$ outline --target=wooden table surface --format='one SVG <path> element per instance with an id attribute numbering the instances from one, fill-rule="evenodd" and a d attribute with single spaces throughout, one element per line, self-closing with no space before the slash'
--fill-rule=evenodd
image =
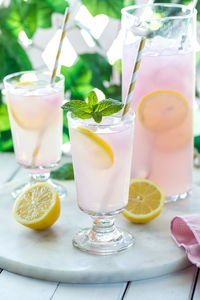
<path id="1" fill-rule="evenodd" d="M 29 278 L 14 274 L 0 269 L 0 300 L 53 300 L 81 300 L 85 299 L 98 300 L 102 299 L 105 300 L 133 300 L 161 300 L 186 300 L 191 299 L 196 300 L 200 300 L 200 276 L 199 271 L 196 267 L 192 266 L 191 267 L 176 273 L 148 280 L 137 281 L 116 283 L 114 284 L 93 284 L 88 285 L 78 284 L 66 284 L 58 282 L 51 282 Z M 26 173 L 15 163 L 15 158 L 13 153 L 0 153 L 0 165 L 1 169 L 0 176 L 0 184 L 22 177 Z M 195 169 L 194 176 L 194 180 L 196 184 L 200 184 L 200 171 Z"/>

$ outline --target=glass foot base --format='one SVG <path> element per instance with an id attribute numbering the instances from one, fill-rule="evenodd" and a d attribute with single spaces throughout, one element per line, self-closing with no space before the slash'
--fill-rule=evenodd
<path id="1" fill-rule="evenodd" d="M 104 239 L 104 234 L 100 236 L 92 230 L 88 228 L 86 228 L 77 233 L 73 238 L 72 242 L 74 247 L 75 247 L 82 251 L 97 255 L 106 255 L 115 254 L 125 250 L 133 245 L 135 240 L 130 233 L 120 229 L 115 229 L 116 231 L 113 236 L 113 232 L 110 234 L 112 235 L 111 239 L 107 240 Z"/>
<path id="2" fill-rule="evenodd" d="M 52 180 L 47 180 L 48 183 L 52 184 L 55 188 L 60 198 L 66 197 L 65 196 L 67 193 L 67 191 L 64 186 L 63 186 Z M 14 199 L 16 199 L 19 194 L 21 193 L 27 188 L 33 184 L 34 183 L 25 183 L 21 184 L 16 188 L 13 190 L 11 194 Z"/>
<path id="3" fill-rule="evenodd" d="M 175 195 L 168 197 L 165 198 L 165 203 L 176 202 L 176 201 L 185 199 L 191 195 L 192 191 L 192 189 L 190 189 L 190 190 L 184 193 Z"/>

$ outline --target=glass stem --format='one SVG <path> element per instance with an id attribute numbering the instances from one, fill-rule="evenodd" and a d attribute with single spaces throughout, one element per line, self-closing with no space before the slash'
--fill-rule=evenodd
<path id="1" fill-rule="evenodd" d="M 107 218 L 109 217 L 92 217 L 93 219 L 93 226 L 92 230 L 99 233 L 104 232 L 111 232 L 113 231 L 115 227 L 114 226 L 114 219 L 113 217 Z"/>
<path id="2" fill-rule="evenodd" d="M 29 173 L 30 183 L 33 184 L 37 183 L 38 182 L 47 182 L 50 176 L 50 172 L 45 172 L 47 173 Z"/>
<path id="3" fill-rule="evenodd" d="M 114 219 L 115 218 L 106 216 L 104 217 L 100 217 L 92 216 L 93 221 L 93 225 L 92 229 L 89 234 L 90 239 L 97 241 L 105 242 L 112 241 L 114 238 L 115 240 L 121 236 L 121 234 L 116 227 L 114 223 Z"/>

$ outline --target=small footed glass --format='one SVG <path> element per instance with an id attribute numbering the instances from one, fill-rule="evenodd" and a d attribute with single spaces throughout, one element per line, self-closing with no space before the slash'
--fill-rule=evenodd
<path id="1" fill-rule="evenodd" d="M 130 115 L 122 120 L 121 117 L 116 115 L 103 118 L 102 122 L 99 125 L 90 119 L 84 120 L 71 117 L 71 113 L 68 113 L 69 128 L 71 147 L 75 178 L 78 205 L 81 210 L 91 216 L 94 227 L 83 229 L 73 237 L 73 245 L 79 249 L 93 254 L 104 255 L 117 253 L 126 249 L 133 244 L 134 239 L 130 233 L 115 226 L 114 221 L 115 215 L 123 211 L 128 202 L 128 197 L 131 166 L 132 144 L 134 121 L 134 116 Z"/>
<path id="2" fill-rule="evenodd" d="M 62 135 L 62 126 L 63 122 L 61 105 L 63 104 L 64 94 L 64 77 L 61 75 L 56 77 L 55 85 L 50 84 L 51 74 L 46 72 L 32 71 L 27 71 L 8 75 L 4 78 L 4 82 L 6 93 L 6 98 L 11 126 L 15 155 L 16 159 L 18 163 L 29 172 L 29 183 L 23 183 L 12 192 L 12 196 L 15 198 L 28 186 L 37 182 L 45 181 L 49 181 L 50 171 L 56 167 L 61 157 Z M 61 197 L 65 195 L 66 191 L 64 187 L 51 182 L 55 187 Z"/>

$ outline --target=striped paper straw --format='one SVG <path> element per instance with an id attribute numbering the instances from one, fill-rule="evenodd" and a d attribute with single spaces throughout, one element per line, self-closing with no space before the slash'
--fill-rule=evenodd
<path id="1" fill-rule="evenodd" d="M 69 7 L 67 7 L 65 11 L 63 27 L 62 28 L 62 32 L 60 40 L 58 49 L 55 61 L 53 70 L 51 78 L 51 83 L 52 85 L 55 81 L 56 73 L 57 73 L 58 63 L 61 52 L 61 50 L 63 42 L 66 32 L 66 28 L 70 13 L 69 11 Z"/>
<path id="2" fill-rule="evenodd" d="M 145 45 L 146 39 L 147 38 L 142 37 L 140 41 L 140 42 L 137 55 L 136 60 L 133 71 L 130 84 L 129 87 L 127 96 L 125 102 L 124 107 L 122 113 L 122 117 L 124 117 L 126 115 L 130 108 L 130 104 L 132 99 L 133 93 L 135 87 L 136 81 L 138 75 L 138 71 L 140 66 L 142 55 L 143 50 Z"/>

